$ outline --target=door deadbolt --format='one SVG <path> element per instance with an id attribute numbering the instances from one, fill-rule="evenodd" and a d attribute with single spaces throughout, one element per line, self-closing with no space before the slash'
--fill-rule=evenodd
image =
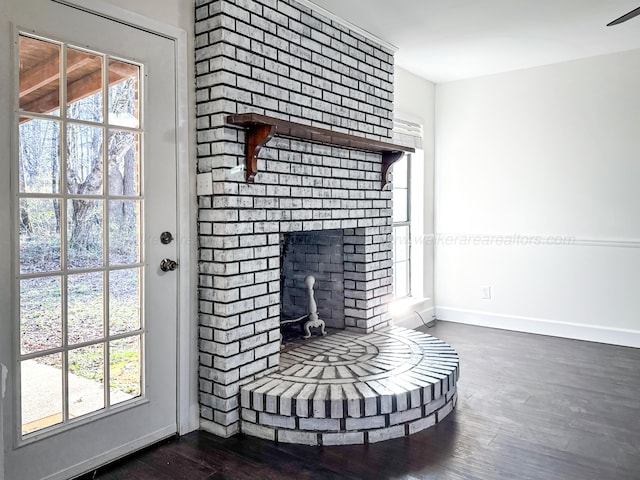
<path id="1" fill-rule="evenodd" d="M 173 271 L 177 269 L 178 265 L 178 264 L 175 260 L 167 259 L 169 258 L 164 258 L 163 260 L 162 258 L 160 265 L 160 269 L 165 272 L 169 271 Z"/>
<path id="2" fill-rule="evenodd" d="M 161 243 L 166 245 L 167 244 L 171 243 L 173 239 L 173 237 L 171 233 L 167 231 L 161 233 L 160 238 Z"/>

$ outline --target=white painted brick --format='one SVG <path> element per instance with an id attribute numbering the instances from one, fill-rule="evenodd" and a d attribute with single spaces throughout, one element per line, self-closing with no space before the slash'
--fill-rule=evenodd
<path id="1" fill-rule="evenodd" d="M 262 295 L 266 294 L 268 290 L 265 283 L 256 285 L 244 287 L 240 289 L 240 297 L 244 299 L 248 298 Z"/>
<path id="2" fill-rule="evenodd" d="M 197 195 L 201 196 L 202 195 L 213 195 L 213 187 L 211 175 L 210 173 L 203 173 L 197 175 L 197 186 L 196 184 Z"/>
<path id="3" fill-rule="evenodd" d="M 254 302 L 252 298 L 247 300 L 242 300 L 226 304 L 220 303 L 214 303 L 214 314 L 221 316 L 230 316 L 242 313 L 250 310 L 254 308 Z"/>
<path id="4" fill-rule="evenodd" d="M 423 416 L 427 416 L 436 411 L 445 405 L 446 401 L 446 397 L 443 395 L 425 405 L 424 404 L 424 409 Z"/>
<path id="5" fill-rule="evenodd" d="M 257 414 L 258 413 L 253 410 L 247 408 L 243 408 L 241 412 L 241 418 L 251 423 L 257 423 Z"/>
<path id="6" fill-rule="evenodd" d="M 255 309 L 244 313 L 240 315 L 240 324 L 243 325 L 253 324 L 260 321 L 265 319 L 268 315 L 268 310 L 264 308 L 260 309 Z"/>
<path id="7" fill-rule="evenodd" d="M 237 424 L 227 426 L 216 424 L 208 420 L 200 419 L 200 428 L 205 431 L 224 438 L 232 436 L 239 433 L 239 425 Z"/>
<path id="8" fill-rule="evenodd" d="M 449 413 L 451 413 L 454 407 L 454 401 L 450 401 L 447 403 L 440 409 L 436 412 L 437 422 L 439 422 L 443 420 Z"/>
<path id="9" fill-rule="evenodd" d="M 416 420 L 422 416 L 422 407 L 418 407 L 413 409 L 400 412 L 392 413 L 389 416 L 389 424 L 391 425 L 402 424 L 412 420 Z"/>
<path id="10" fill-rule="evenodd" d="M 280 348 L 280 344 L 278 340 L 277 342 L 273 342 L 255 349 L 255 357 L 260 358 L 268 356 L 274 353 L 279 352 Z"/>
<path id="11" fill-rule="evenodd" d="M 263 334 L 254 335 L 243 340 L 239 341 L 240 350 L 244 351 L 258 347 L 258 346 L 266 344 L 268 340 L 268 335 L 265 333 L 261 333 Z"/>
<path id="12" fill-rule="evenodd" d="M 299 431 L 289 430 L 281 429 L 283 430 L 278 430 L 278 441 L 285 443 L 291 443 L 303 445 L 318 445 L 318 434 L 311 432 L 303 432 Z"/>
<path id="13" fill-rule="evenodd" d="M 435 413 L 425 418 L 422 418 L 414 422 L 409 423 L 409 433 L 410 435 L 422 430 L 423 430 L 432 426 L 436 423 L 436 417 Z"/>
<path id="14" fill-rule="evenodd" d="M 239 411 L 238 409 L 228 412 L 222 412 L 214 409 L 214 416 L 213 418 L 216 423 L 227 426 L 234 424 L 240 419 Z"/>
<path id="15" fill-rule="evenodd" d="M 233 356 L 241 341 L 244 348 L 259 348 L 259 368 L 274 368 L 278 363 L 279 270 L 278 233 L 287 231 L 391 225 L 382 216 L 391 214 L 388 205 L 367 203 L 340 206 L 327 202 L 328 213 L 314 214 L 316 208 L 304 204 L 309 199 L 389 200 L 390 192 L 379 192 L 380 157 L 277 137 L 260 154 L 258 175 L 254 184 L 244 184 L 242 171 L 231 173 L 244 155 L 244 131 L 236 128 L 214 128 L 225 124 L 225 113 L 252 111 L 290 118 L 307 123 L 380 136 L 387 135 L 391 124 L 392 59 L 389 53 L 342 27 L 332 26 L 306 9 L 287 2 L 238 0 L 211 3 L 208 14 L 224 16 L 206 23 L 206 6 L 197 10 L 201 29 L 214 28 L 208 37 L 212 45 L 205 44 L 206 36 L 197 36 L 198 100 L 198 152 L 201 234 L 200 299 L 201 325 L 235 327 L 255 327 L 258 337 L 212 329 L 214 342 L 224 341 L 218 355 Z M 376 250 L 375 267 L 352 267 L 361 278 L 341 276 L 345 282 L 380 280 L 381 285 L 365 287 L 365 298 L 353 298 L 353 309 L 362 308 L 364 317 L 345 319 L 366 329 L 383 324 L 388 313 L 381 306 L 389 295 L 391 261 L 381 250 Z M 367 394 L 354 390 L 358 394 L 346 402 L 348 412 L 355 414 L 375 413 L 375 404 Z M 235 422 L 233 415 L 215 417 L 215 412 L 203 409 L 202 417 L 224 422 Z M 207 387 L 223 395 L 230 395 L 238 387 L 217 384 Z M 274 248 L 250 253 L 251 247 L 265 247 L 265 235 L 275 235 Z M 255 368 L 247 364 L 231 370 L 236 375 L 254 375 Z M 331 415 L 337 415 L 345 405 L 337 399 L 329 403 Z M 202 343 L 203 355 L 215 354 L 214 345 Z M 350 54 L 341 58 L 344 64 L 330 60 L 339 52 Z M 202 330 L 202 341 L 210 342 L 211 330 Z M 235 382 L 234 377 L 221 373 L 219 381 Z M 253 197 L 269 195 L 262 203 L 253 205 Z M 300 153 L 313 151 L 319 156 L 302 159 Z M 234 301 L 239 294 L 241 298 L 252 297 L 254 302 Z M 311 176 L 314 167 L 325 179 Z M 364 398 L 364 412 L 360 412 L 360 395 Z M 215 30 L 215 26 L 225 24 L 229 29 Z M 322 167 L 336 170 L 322 173 L 317 170 Z M 270 158 L 282 162 L 269 167 Z M 359 63 L 362 71 L 349 70 Z M 317 435 L 306 439 L 317 444 Z M 353 120 L 369 122 L 358 126 Z M 265 334 L 270 343 L 262 344 Z M 338 159 L 359 163 L 346 164 Z"/>
<path id="16" fill-rule="evenodd" d="M 383 428 L 386 424 L 386 415 L 376 415 L 372 416 L 357 418 L 346 418 L 345 423 L 346 430 L 361 430 Z"/>
<path id="17" fill-rule="evenodd" d="M 215 368 L 225 371 L 233 369 L 246 364 L 254 360 L 254 355 L 252 350 L 229 357 L 222 357 L 214 356 L 214 364 Z"/>
<path id="18" fill-rule="evenodd" d="M 397 438 L 405 436 L 405 427 L 406 426 L 402 425 L 395 426 L 368 432 L 368 443 L 375 443 L 393 438 Z"/>
<path id="19" fill-rule="evenodd" d="M 281 428 L 294 429 L 296 425 L 295 418 L 279 415 L 272 414 L 264 412 L 259 412 L 259 423 L 263 425 Z"/>
<path id="20" fill-rule="evenodd" d="M 249 336 L 254 334 L 255 330 L 253 325 L 249 325 L 240 327 L 229 330 L 220 330 L 218 329 L 214 330 L 214 341 L 222 343 L 227 343 L 234 342 L 242 338 L 245 338 Z"/>
<path id="21" fill-rule="evenodd" d="M 330 433 L 322 434 L 322 446 L 339 445 L 347 445 L 364 444 L 364 433 L 360 432 L 342 432 L 340 433 Z"/>
<path id="22" fill-rule="evenodd" d="M 296 397 L 296 415 L 300 417 L 306 417 L 310 416 L 313 412 L 313 410 L 309 408 L 315 391 L 317 387 L 315 384 L 310 384 L 303 387 Z"/>
<path id="23" fill-rule="evenodd" d="M 275 429 L 266 427 L 248 422 L 247 421 L 243 421 L 241 426 L 241 430 L 244 434 L 268 440 L 275 441 Z"/>
<path id="24" fill-rule="evenodd" d="M 324 431 L 340 431 L 340 420 L 336 419 L 322 418 L 299 418 L 299 427 L 301 430 Z"/>

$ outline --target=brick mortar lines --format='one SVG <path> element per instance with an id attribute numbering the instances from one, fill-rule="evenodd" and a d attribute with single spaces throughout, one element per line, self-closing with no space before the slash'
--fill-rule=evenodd
<path id="1" fill-rule="evenodd" d="M 360 227 L 365 238 L 351 243 L 377 246 L 375 252 L 390 250 L 390 243 L 379 231 L 390 226 L 390 192 L 379 192 L 380 156 L 357 151 L 277 138 L 261 151 L 260 170 L 255 184 L 247 186 L 230 171 L 243 163 L 244 130 L 224 124 L 226 115 L 246 111 L 255 111 L 388 141 L 391 126 L 393 66 L 391 53 L 356 34 L 291 1 L 217 0 L 213 2 L 197 1 L 197 28 L 220 26 L 197 36 L 197 98 L 198 172 L 212 172 L 214 196 L 200 197 L 199 235 L 201 239 L 200 277 L 201 412 L 203 419 L 215 422 L 216 434 L 235 434 L 239 417 L 236 398 L 240 385 L 277 368 L 279 353 L 274 353 L 277 345 L 280 286 L 265 278 L 257 282 L 256 277 L 279 268 L 278 261 L 266 254 L 257 259 L 254 254 L 262 247 L 274 246 L 281 231 Z M 346 316 L 347 328 L 359 325 L 370 331 L 382 327 L 389 317 L 379 305 L 390 292 L 366 281 L 389 277 L 390 269 L 384 260 L 373 270 L 353 261 L 354 277 L 366 294 L 365 307 L 372 306 L 364 319 Z M 304 204 L 308 200 L 320 200 L 331 216 Z M 271 20 L 251 15 L 265 11 L 285 25 L 265 25 Z M 238 276 L 253 275 L 253 284 L 234 285 Z M 377 77 L 360 71 L 378 67 L 378 61 L 383 69 Z M 267 236 L 262 245 L 247 245 L 257 236 Z M 345 286 L 345 295 L 360 298 L 353 290 Z M 287 10 L 293 17 L 280 17 L 277 10 Z M 278 34 L 293 42 L 279 45 Z M 311 209 L 311 218 L 294 218 Z M 246 36 L 258 31 L 259 43 Z M 254 74 L 259 75 L 262 86 L 252 83 Z M 251 253 L 251 258 L 242 260 L 244 253 Z M 270 187 L 282 183 L 281 191 Z M 345 41 L 343 48 L 336 44 L 337 40 Z M 243 247 L 243 255 L 232 253 Z M 244 36 L 230 28 L 244 30 Z M 262 208 L 269 201 L 274 208 Z M 303 51 L 303 43 L 313 48 Z M 251 196 L 250 200 L 232 200 Z M 300 168 L 286 167 L 287 162 Z"/>
<path id="2" fill-rule="evenodd" d="M 362 49 L 351 48 L 357 52 L 363 54 L 363 59 L 346 52 L 338 50 L 333 41 L 330 47 L 307 35 L 301 34 L 289 29 L 295 35 L 300 35 L 300 42 L 292 41 L 291 43 L 301 47 L 299 52 L 290 53 L 292 51 L 277 46 L 271 47 L 276 51 L 285 53 L 308 63 L 310 56 L 312 61 L 314 53 L 330 59 L 329 55 L 336 53 L 351 59 L 359 64 L 363 63 L 374 69 L 379 69 L 373 73 L 375 84 L 364 84 L 385 93 L 379 96 L 388 102 L 392 100 L 390 91 L 391 83 L 390 79 L 393 75 L 393 64 L 382 61 L 365 53 Z M 326 72 L 331 72 L 340 76 L 346 76 L 345 72 L 340 70 L 348 69 L 350 74 L 354 74 L 359 83 L 363 82 L 360 77 L 366 77 L 362 72 L 344 62 L 331 59 L 331 68 L 323 67 Z M 202 32 L 197 35 L 208 35 L 214 31 L 224 30 L 232 34 L 239 34 L 234 30 L 223 24 L 210 30 Z M 254 28 L 270 36 L 278 37 L 272 33 L 257 26 L 248 24 L 237 18 L 234 18 L 235 22 L 250 28 Z M 196 52 L 201 51 L 221 43 L 226 43 L 223 39 L 212 44 L 197 48 Z M 320 47 L 319 51 L 310 46 L 303 46 L 303 40 L 308 40 L 316 44 Z M 215 57 L 209 57 L 206 61 L 213 58 L 224 57 L 236 61 L 238 56 L 222 55 Z M 219 17 L 223 17 L 227 15 L 223 12 L 207 19 L 209 20 Z M 235 46 L 235 48 L 250 53 L 250 49 Z M 276 69 L 270 70 L 265 64 L 264 69 L 274 73 L 278 73 Z M 333 52 L 322 52 L 322 47 L 333 50 Z M 253 64 L 248 64 L 253 68 L 264 68 Z M 312 83 L 300 81 L 308 85 L 316 86 Z M 336 70 L 335 65 L 341 67 Z M 204 62 L 205 58 L 198 61 Z M 288 66 L 297 70 L 297 68 Z"/>
<path id="3" fill-rule="evenodd" d="M 276 23 L 276 28 L 269 28 L 264 25 L 251 25 L 252 16 L 258 16 L 259 13 L 242 7 L 234 6 L 236 15 L 230 10 L 211 13 L 207 12 L 206 18 L 198 19 L 196 26 L 200 23 L 204 23 L 219 16 L 226 16 L 273 36 L 278 37 L 278 27 L 287 28 L 286 35 L 291 36 L 287 40 L 291 43 L 301 46 L 303 38 L 309 39 L 320 47 L 320 51 L 305 47 L 309 52 L 322 53 L 321 47 L 328 44 L 314 38 L 312 31 L 329 40 L 328 47 L 357 61 L 364 61 L 372 67 L 377 68 L 387 67 L 382 72 L 387 74 L 387 82 L 392 83 L 390 77 L 393 73 L 393 54 L 385 52 L 383 47 L 376 45 L 367 38 L 363 41 L 356 37 L 365 38 L 356 33 L 351 33 L 344 27 L 340 26 L 336 27 L 333 21 L 331 25 L 322 20 L 319 28 L 303 22 L 310 17 L 304 12 L 305 7 L 298 5 L 295 9 L 299 16 L 283 15 L 288 18 L 286 27 L 281 23 Z M 210 33 L 217 28 L 206 30 L 196 32 L 196 37 Z M 241 18 L 243 12 L 247 13 L 249 17 Z M 274 10 L 265 5 L 270 12 Z M 224 24 L 219 26 L 218 28 L 224 28 Z M 227 1 L 226 5 L 233 4 Z M 285 1 L 279 2 L 291 4 Z M 345 67 L 351 67 L 345 63 Z M 298 36 L 298 41 L 294 40 Z"/>
<path id="4" fill-rule="evenodd" d="M 291 56 L 305 63 L 304 67 L 320 66 L 321 70 L 314 73 L 324 76 L 332 72 L 333 81 L 321 80 L 323 81 L 313 81 L 318 76 L 313 76 L 304 71 L 302 63 L 299 69 L 291 65 L 283 65 L 282 59 L 278 58 L 277 53 L 272 60 L 273 64 L 270 72 L 264 61 L 258 62 L 258 66 L 247 63 L 247 68 L 251 75 L 257 69 L 258 72 L 268 72 L 273 74 L 272 82 L 269 82 L 269 78 L 263 79 L 267 83 L 271 83 L 275 87 L 279 88 L 279 92 L 286 92 L 287 88 L 281 89 L 282 85 L 279 80 L 283 77 L 282 73 L 285 72 L 291 73 L 291 68 L 294 72 L 300 72 L 304 74 L 302 80 L 296 80 L 295 84 L 306 85 L 312 89 L 318 89 L 325 93 L 340 97 L 340 107 L 345 108 L 345 98 L 355 97 L 360 97 L 358 101 L 361 103 L 357 108 L 347 108 L 347 113 L 351 114 L 356 113 L 362 113 L 363 107 L 369 100 L 373 109 L 366 108 L 366 113 L 364 118 L 358 120 L 367 121 L 366 115 L 369 115 L 369 120 L 376 116 L 381 120 L 375 122 L 379 125 L 384 125 L 386 129 L 386 136 L 381 130 L 374 135 L 378 138 L 388 136 L 391 125 L 392 95 L 393 66 L 392 61 L 392 57 L 388 56 L 387 62 L 383 62 L 374 55 L 371 55 L 366 51 L 370 48 L 363 48 L 357 49 L 350 45 L 343 50 L 349 51 L 351 50 L 361 55 L 353 56 L 349 56 L 347 53 L 336 50 L 336 38 L 327 35 L 324 43 L 312 38 L 313 34 L 309 37 L 288 29 L 288 33 L 295 36 L 300 35 L 299 42 L 289 42 L 286 49 L 274 47 L 269 45 L 276 52 L 281 52 L 287 56 Z M 245 50 L 240 46 L 228 46 L 233 55 L 225 54 L 224 49 L 220 47 L 221 55 L 214 55 L 209 58 L 198 59 L 198 68 L 200 73 L 201 65 L 206 64 L 204 75 L 199 75 L 199 77 L 222 71 L 233 73 L 234 83 L 217 82 L 213 87 L 227 85 L 232 88 L 237 88 L 237 77 L 232 64 L 225 68 L 210 70 L 210 66 L 211 60 L 222 58 L 226 58 L 235 63 L 238 58 L 238 50 L 250 53 L 252 48 L 251 42 Z M 338 53 L 352 59 L 358 65 L 358 62 L 366 64 L 368 58 L 371 63 L 369 66 L 374 69 L 373 74 L 377 73 L 378 61 L 384 66 L 383 70 L 388 79 L 385 80 L 369 75 L 364 74 L 357 69 L 351 66 L 337 62 L 330 57 L 332 53 Z M 319 45 L 321 53 L 314 52 L 310 50 L 305 51 L 311 54 L 311 58 L 307 59 L 304 54 L 300 53 L 296 57 L 296 52 L 289 48 L 291 44 L 295 45 L 304 43 L 302 39 L 307 39 Z M 242 19 L 236 17 L 232 17 L 234 22 L 239 22 L 247 26 L 248 29 L 255 28 L 262 33 L 262 44 L 265 45 L 264 34 L 273 34 L 268 30 L 259 26 L 242 23 Z M 253 94 L 258 93 L 262 96 L 274 99 L 275 100 L 289 102 L 290 98 L 284 100 L 279 96 L 266 93 L 263 86 L 259 92 L 250 92 Z M 349 115 L 340 115 L 340 111 L 333 109 L 329 111 L 324 111 L 320 109 L 321 112 L 345 118 L 349 121 L 353 120 Z M 214 18 L 230 17 L 229 12 L 222 11 L 209 18 L 197 23 L 206 22 Z M 231 35 L 238 35 L 243 38 L 247 37 L 221 25 L 220 29 L 211 31 L 226 31 Z M 321 92 L 319 95 L 304 95 L 304 97 L 313 98 L 324 102 L 328 101 Z M 355 77 L 359 77 L 356 84 L 346 87 L 344 86 L 345 80 Z M 327 64 L 334 65 L 341 65 L 345 67 L 334 70 L 326 67 Z M 211 50 L 215 50 L 210 44 L 205 47 L 197 49 L 197 54 L 205 49 Z M 314 30 L 313 27 L 309 27 L 310 32 L 315 31 L 320 32 L 324 37 L 326 34 L 319 30 Z M 330 52 L 322 53 L 323 46 L 331 50 Z M 225 41 L 223 35 L 219 45 L 225 46 Z M 372 83 L 368 83 L 364 80 L 368 79 L 377 79 Z M 295 93 L 302 93 L 302 88 L 298 89 L 293 89 Z M 251 77 L 240 74 L 238 76 L 252 80 Z M 296 118 L 305 118 L 301 115 L 295 115 Z M 249 14 L 249 10 L 239 9 Z M 277 28 L 275 38 L 279 38 Z M 362 94 L 361 90 L 367 90 L 366 94 Z M 365 129 L 364 134 L 372 134 Z M 209 35 L 210 31 L 200 35 Z M 330 88 L 321 88 L 323 84 Z M 204 102 L 212 100 L 208 97 Z M 344 37 L 344 31 L 339 34 Z M 238 27 L 235 23 L 230 26 Z M 314 54 L 321 58 L 314 58 Z M 328 102 L 334 106 L 337 104 Z M 321 121 L 326 124 L 330 122 Z M 378 50 L 373 50 L 374 54 Z M 349 95 L 344 95 L 348 91 Z M 356 57 L 360 56 L 362 60 Z M 221 21 L 220 24 L 225 23 Z"/>

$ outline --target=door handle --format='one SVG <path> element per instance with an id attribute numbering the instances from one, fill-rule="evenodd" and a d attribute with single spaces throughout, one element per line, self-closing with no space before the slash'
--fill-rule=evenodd
<path id="1" fill-rule="evenodd" d="M 169 258 L 165 258 L 161 260 L 160 265 L 160 269 L 165 272 L 169 271 L 173 271 L 177 269 L 178 265 L 178 264 L 175 260 L 167 259 Z"/>

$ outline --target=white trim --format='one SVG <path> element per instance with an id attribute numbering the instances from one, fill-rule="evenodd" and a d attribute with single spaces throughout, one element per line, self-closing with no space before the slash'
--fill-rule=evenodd
<path id="1" fill-rule="evenodd" d="M 459 309 L 448 307 L 436 307 L 436 316 L 438 320 L 530 333 L 580 340 L 631 347 L 640 348 L 640 331 L 627 329 L 609 328 L 598 326 L 565 322 L 540 318 L 506 315 L 494 313 Z"/>
<path id="2" fill-rule="evenodd" d="M 578 246 L 597 247 L 627 248 L 640 248 L 640 240 L 630 239 L 631 240 L 611 239 L 606 240 L 598 239 L 575 239 L 574 245 Z"/>
<path id="3" fill-rule="evenodd" d="M 388 49 L 395 53 L 400 49 L 398 47 L 384 40 L 372 33 L 344 19 L 309 0 L 296 0 L 296 2 L 311 9 L 316 12 L 326 17 L 330 20 L 334 21 L 347 28 L 359 34 L 372 41 L 377 43 L 383 47 Z"/>
<path id="4" fill-rule="evenodd" d="M 432 303 L 432 299 L 427 298 L 413 301 L 400 300 L 391 303 L 390 309 L 394 324 L 401 327 L 412 329 L 424 326 L 435 320 L 435 309 Z"/>
<path id="5" fill-rule="evenodd" d="M 196 285 L 197 279 L 197 252 L 195 238 L 195 205 L 192 201 L 195 197 L 195 180 L 191 144 L 191 138 L 189 102 L 189 90 L 191 86 L 188 64 L 189 53 L 187 32 L 182 29 L 116 6 L 101 0 L 52 0 L 107 18 L 171 39 L 175 42 L 176 99 L 177 157 L 178 219 L 179 257 L 180 261 L 179 276 L 179 290 L 177 346 L 178 350 L 177 381 L 177 417 L 178 431 L 182 435 L 199 428 L 199 411 L 197 389 L 197 338 L 195 321 L 197 309 Z"/>
<path id="6" fill-rule="evenodd" d="M 141 438 L 103 453 L 97 456 L 74 465 L 46 477 L 42 480 L 63 480 L 87 473 L 109 462 L 111 462 L 128 455 L 147 446 L 175 435 L 172 427 L 168 427 L 149 434 Z"/>
<path id="7" fill-rule="evenodd" d="M 566 234 L 530 233 L 513 232 L 509 233 L 488 233 L 438 232 L 433 234 L 431 240 L 435 245 L 450 246 L 571 246 L 621 248 L 640 248 L 640 239 L 610 239 L 580 238 Z M 482 239 L 482 243 L 473 244 L 473 239 Z M 511 243 L 504 243 L 510 239 Z M 467 240 L 463 244 L 462 239 Z"/>
<path id="8" fill-rule="evenodd" d="M 50 0 L 54 2 L 65 5 L 130 26 L 137 29 L 178 41 L 186 41 L 186 32 L 182 29 L 125 9 L 102 0 Z M 175 63 L 180 63 L 177 59 Z"/>
<path id="9" fill-rule="evenodd" d="M 178 327 L 178 376 L 177 380 L 178 396 L 178 424 L 179 434 L 183 435 L 199 428 L 198 373 L 197 318 L 197 264 L 196 199 L 196 179 L 194 173 L 196 169 L 188 147 L 196 142 L 190 142 L 189 120 L 190 116 L 188 95 L 190 86 L 187 64 L 188 53 L 186 32 L 182 31 L 182 38 L 176 40 L 176 51 L 177 67 L 176 71 L 177 99 L 177 155 L 178 227 L 180 242 L 178 255 L 180 259 L 179 280 L 179 298 L 178 313 L 180 321 Z"/>

